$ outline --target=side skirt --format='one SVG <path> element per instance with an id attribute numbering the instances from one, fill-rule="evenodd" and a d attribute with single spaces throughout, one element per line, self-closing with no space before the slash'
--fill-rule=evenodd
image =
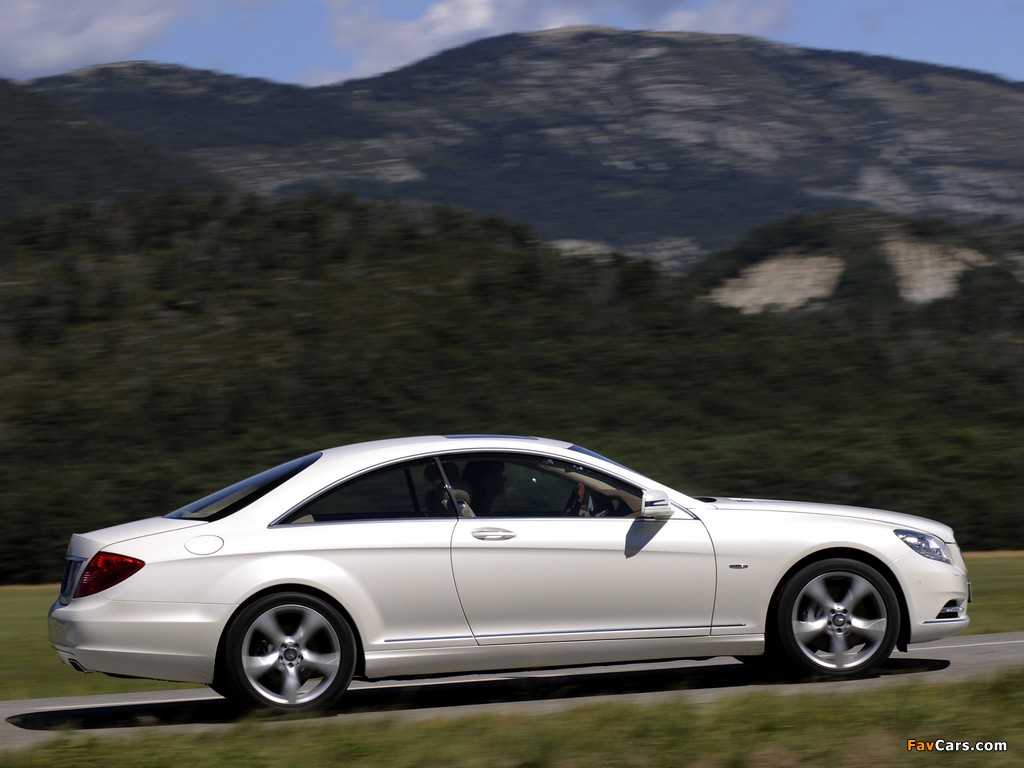
<path id="1" fill-rule="evenodd" d="M 723 656 L 752 656 L 764 653 L 765 643 L 764 634 L 748 635 L 710 636 L 683 638 L 645 638 L 641 640 L 615 640 L 526 643 L 462 647 L 370 651 L 366 653 L 365 678 L 372 680 L 392 678 L 524 669 L 536 669 Z"/>

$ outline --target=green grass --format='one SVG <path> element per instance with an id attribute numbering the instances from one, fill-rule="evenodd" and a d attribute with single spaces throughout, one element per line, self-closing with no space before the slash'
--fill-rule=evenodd
<path id="1" fill-rule="evenodd" d="M 0 700 L 140 691 L 186 687 L 180 684 L 110 678 L 102 675 L 76 673 L 58 661 L 47 640 L 46 614 L 59 589 L 54 584 L 44 586 L 0 587 L 0 614 L 9 618 L 0 626 L 0 647 L 20 649 L 18 653 L 0 654 Z M 976 600 L 970 607 L 972 622 L 969 633 L 1024 631 L 1024 602 L 1021 598 L 1021 586 L 1024 582 L 1024 553 L 979 553 L 966 555 Z"/>
<path id="2" fill-rule="evenodd" d="M 965 557 L 972 584 L 974 600 L 969 607 L 969 614 L 973 619 L 968 633 L 975 634 L 1024 630 L 1024 598 L 1021 593 L 1024 586 L 1024 553 L 967 553 Z"/>
<path id="3" fill-rule="evenodd" d="M 798 696 L 755 693 L 704 705 L 675 699 L 653 705 L 593 704 L 554 714 L 495 713 L 420 721 L 287 719 L 272 728 L 261 727 L 261 717 L 228 727 L 211 738 L 209 733 L 159 733 L 130 739 L 60 736 L 45 746 L 2 755 L 8 768 L 28 766 L 177 767 L 186 763 L 192 768 L 228 765 L 291 768 L 297 764 L 401 768 L 419 766 L 485 767 L 682 766 L 869 766 L 944 765 L 997 767 L 1019 765 L 1024 743 L 1024 668 L 994 679 L 941 684 L 910 684 L 890 689 L 834 695 L 823 687 L 807 686 L 808 692 Z M 910 739 L 926 742 L 1005 742 L 1005 751 L 959 752 L 951 758 L 907 750 Z"/>

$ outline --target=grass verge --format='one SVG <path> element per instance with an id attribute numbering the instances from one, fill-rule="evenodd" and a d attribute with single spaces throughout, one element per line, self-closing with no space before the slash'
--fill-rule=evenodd
<path id="1" fill-rule="evenodd" d="M 1024 672 L 1023 668 L 995 679 L 941 684 L 913 684 L 879 691 L 830 694 L 825 686 L 808 686 L 809 693 L 797 696 L 753 693 L 710 704 L 695 704 L 679 699 L 653 705 L 597 704 L 551 714 L 492 714 L 414 722 L 401 721 L 285 720 L 267 729 L 259 718 L 229 727 L 212 738 L 209 733 L 161 734 L 130 739 L 61 737 L 45 746 L 3 755 L 8 768 L 55 765 L 172 768 L 185 764 L 193 768 L 233 765 L 291 768 L 296 764 L 410 768 L 422 766 L 480 767 L 669 766 L 834 766 L 839 768 L 945 764 L 994 768 L 1019 765 L 1024 744 Z"/>

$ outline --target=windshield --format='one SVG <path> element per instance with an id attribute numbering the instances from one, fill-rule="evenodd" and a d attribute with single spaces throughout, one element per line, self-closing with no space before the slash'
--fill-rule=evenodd
<path id="1" fill-rule="evenodd" d="M 247 506 L 294 476 L 315 462 L 322 454 L 318 452 L 275 467 L 206 496 L 164 516 L 168 518 L 183 519 L 195 519 L 211 521 L 221 519 Z"/>
<path id="2" fill-rule="evenodd" d="M 599 459 L 613 465 L 620 467 L 636 474 L 634 470 L 620 463 L 589 449 L 579 445 L 572 445 L 569 449 L 591 457 Z"/>

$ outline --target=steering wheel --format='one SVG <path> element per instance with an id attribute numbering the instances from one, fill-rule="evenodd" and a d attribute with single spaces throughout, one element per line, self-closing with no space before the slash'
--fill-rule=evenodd
<path id="1" fill-rule="evenodd" d="M 567 516 L 579 516 L 581 511 L 582 505 L 586 495 L 586 491 L 585 486 L 581 483 L 577 483 L 577 485 L 570 494 L 566 502 L 564 513 Z"/>

